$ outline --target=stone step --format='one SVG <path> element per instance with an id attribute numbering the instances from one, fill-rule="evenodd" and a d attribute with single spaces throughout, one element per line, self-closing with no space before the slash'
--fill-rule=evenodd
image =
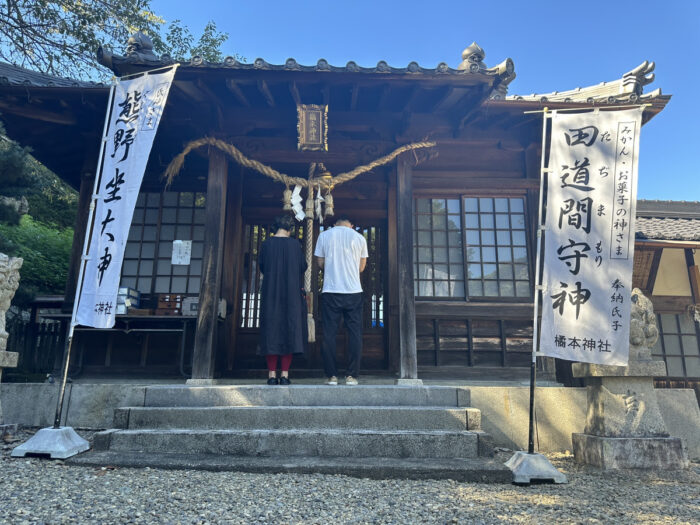
<path id="1" fill-rule="evenodd" d="M 512 483 L 512 473 L 504 464 L 491 458 L 451 458 L 447 459 L 383 458 L 358 458 L 354 457 L 338 458 L 303 457 L 256 457 L 203 454 L 144 454 L 140 452 L 118 451 L 92 451 L 70 458 L 65 463 L 96 467 L 109 465 L 127 468 L 155 468 L 220 471 L 232 471 L 271 474 L 315 474 L 344 475 L 362 478 L 383 479 L 450 479 L 465 482 Z"/>
<path id="2" fill-rule="evenodd" d="M 459 406 L 458 395 L 460 389 L 453 387 L 430 386 L 426 387 L 383 385 L 334 386 L 322 385 L 300 385 L 284 386 L 248 385 L 204 386 L 164 385 L 162 386 L 149 386 L 145 388 L 144 406 L 180 406 L 185 407 L 218 406 L 360 406 Z"/>
<path id="3" fill-rule="evenodd" d="M 128 407 L 116 409 L 114 413 L 114 427 L 125 429 L 268 429 L 305 429 L 400 430 L 442 430 L 451 431 L 480 430 L 480 411 L 472 408 L 371 406 L 264 406 L 240 407 Z"/>
<path id="4" fill-rule="evenodd" d="M 318 430 L 196 430 L 184 429 L 162 430 L 118 430 L 114 429 L 94 435 L 94 449 L 101 450 L 138 452 L 148 455 L 156 453 L 209 454 L 233 456 L 334 457 L 451 458 L 471 458 L 491 455 L 492 451 L 488 436 L 480 432 L 412 431 Z"/>

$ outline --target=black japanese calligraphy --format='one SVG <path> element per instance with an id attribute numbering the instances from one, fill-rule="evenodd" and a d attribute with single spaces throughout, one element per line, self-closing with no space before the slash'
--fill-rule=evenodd
<path id="1" fill-rule="evenodd" d="M 589 185 L 589 168 L 590 164 L 589 160 L 586 156 L 583 160 L 575 160 L 574 166 L 563 165 L 561 169 L 565 172 L 561 175 L 562 188 L 570 187 L 579 190 L 587 192 L 591 191 L 595 188 Z M 571 177 L 571 182 L 568 182 L 569 177 Z"/>
<path id="2" fill-rule="evenodd" d="M 561 230 L 564 218 L 567 217 L 567 224 L 572 226 L 577 229 L 581 229 L 587 233 L 590 233 L 591 223 L 591 218 L 590 214 L 592 203 L 592 198 L 585 198 L 580 200 L 570 199 L 566 199 L 560 209 L 560 213 L 558 225 Z"/>
<path id="3" fill-rule="evenodd" d="M 101 286 L 103 278 L 105 272 L 109 267 L 111 263 L 112 259 L 112 255 L 109 251 L 109 247 L 105 247 L 105 251 L 104 255 L 100 257 L 100 261 L 97 267 L 99 278 L 98 285 Z"/>
<path id="4" fill-rule="evenodd" d="M 572 134 L 564 133 L 566 141 L 569 146 L 576 146 L 580 144 L 590 147 L 595 141 L 599 132 L 598 128 L 594 126 L 587 126 L 582 128 L 570 129 L 569 130 Z"/>
<path id="5" fill-rule="evenodd" d="M 557 252 L 559 260 L 564 261 L 572 275 L 577 275 L 580 270 L 580 262 L 582 258 L 586 258 L 588 257 L 584 252 L 590 251 L 590 247 L 587 243 L 581 242 L 576 242 L 572 239 L 569 239 L 569 244 L 560 246 Z"/>
<path id="6" fill-rule="evenodd" d="M 121 109 L 116 122 L 121 122 L 125 124 L 132 122 L 138 118 L 141 107 L 141 93 L 138 91 L 134 91 L 133 94 L 129 92 L 123 102 L 119 103 L 118 105 Z"/>
<path id="7" fill-rule="evenodd" d="M 568 284 L 563 282 L 560 283 L 561 291 L 557 294 L 550 296 L 553 300 L 553 309 L 558 311 L 559 315 L 563 315 L 565 306 L 567 299 L 574 306 L 576 319 L 579 319 L 580 310 L 581 306 L 585 304 L 591 297 L 591 293 L 589 289 L 582 288 L 580 280 L 575 283 L 575 290 L 568 290 Z"/>
<path id="8" fill-rule="evenodd" d="M 117 195 L 120 189 L 120 187 L 124 182 L 124 173 L 120 172 L 118 168 L 116 168 L 116 172 L 114 177 L 107 183 L 105 187 L 107 191 L 106 192 L 108 196 L 104 201 L 104 203 L 108 203 L 116 200 L 120 200 L 122 197 Z"/>

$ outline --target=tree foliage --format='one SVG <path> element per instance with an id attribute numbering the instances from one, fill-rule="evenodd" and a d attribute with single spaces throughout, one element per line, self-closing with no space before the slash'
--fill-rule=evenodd
<path id="1" fill-rule="evenodd" d="M 0 206 L 0 252 L 25 259 L 21 272 L 20 286 L 12 303 L 26 307 L 36 294 L 62 294 L 65 288 L 78 200 L 76 192 L 32 157 L 28 150 L 21 147 L 3 135 L 3 130 L 0 125 L 0 196 L 15 198 L 26 197 L 29 203 L 29 214 L 20 218 L 9 206 Z"/>
<path id="2" fill-rule="evenodd" d="M 218 31 L 214 21 L 209 21 L 206 25 L 202 34 L 195 45 L 195 39 L 188 28 L 182 24 L 181 20 L 177 19 L 171 22 L 165 35 L 165 48 L 172 58 L 182 61 L 196 55 L 201 56 L 205 61 L 212 62 L 219 62 L 223 61 L 223 54 L 221 50 L 222 45 L 228 40 L 229 35 Z M 244 61 L 245 59 L 236 53 L 234 57 L 239 60 Z"/>
<path id="3" fill-rule="evenodd" d="M 23 148 L 5 136 L 3 127 L 0 123 L 0 196 L 15 198 L 26 197 L 29 203 L 29 212 L 36 220 L 58 228 L 73 227 L 77 210 L 77 193 L 69 186 L 49 170 L 32 157 L 28 149 Z M 17 218 L 0 204 L 0 222 L 12 222 L 17 223 Z M 12 217 L 16 220 L 7 220 Z"/>
<path id="4" fill-rule="evenodd" d="M 0 224 L 0 252 L 10 255 L 23 258 L 24 262 L 20 272 L 20 286 L 16 292 L 13 304 L 25 308 L 37 294 L 55 294 L 60 295 L 64 294 L 68 270 L 73 234 L 73 228 L 58 229 L 51 225 L 47 225 L 34 220 L 30 215 L 24 215 L 17 226 Z"/>
<path id="5" fill-rule="evenodd" d="M 217 31 L 215 23 L 210 20 L 196 44 L 189 30 L 177 20 L 169 25 L 163 37 L 161 33 L 165 26 L 165 21 L 151 10 L 149 0 L 0 0 L 0 59 L 5 61 L 53 75 L 92 79 L 98 76 L 99 67 L 96 60 L 96 50 L 101 45 L 114 48 L 118 52 L 123 49 L 130 34 L 139 30 L 151 36 L 156 54 L 168 54 L 179 59 L 188 58 L 194 54 L 202 55 L 206 60 L 220 61 L 222 57 L 220 48 L 228 38 L 228 34 Z"/>

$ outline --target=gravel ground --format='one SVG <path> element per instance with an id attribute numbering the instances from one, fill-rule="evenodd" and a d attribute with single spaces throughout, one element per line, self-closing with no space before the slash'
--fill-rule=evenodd
<path id="1" fill-rule="evenodd" d="M 0 443 L 0 523 L 9 523 L 369 523 L 587 523 L 641 524 L 646 523 L 700 523 L 700 463 L 693 463 L 688 471 L 664 473 L 606 472 L 577 465 L 570 454 L 549 455 L 550 461 L 570 478 L 567 485 L 540 484 L 527 487 L 464 483 L 449 481 L 373 480 L 324 475 L 251 474 L 230 472 L 173 471 L 148 469 L 93 468 L 69 466 L 60 461 L 9 458 L 10 451 L 18 442 Z M 507 460 L 511 452 L 501 451 L 498 458 Z M 22 441 L 30 436 L 25 432 L 15 437 Z"/>

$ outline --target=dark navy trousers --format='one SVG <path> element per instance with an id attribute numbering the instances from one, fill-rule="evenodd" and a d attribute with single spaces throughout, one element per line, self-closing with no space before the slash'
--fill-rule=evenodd
<path id="1" fill-rule="evenodd" d="M 347 362 L 346 375 L 357 378 L 359 376 L 362 345 L 362 315 L 363 303 L 362 292 L 349 294 L 335 293 L 322 293 L 321 310 L 321 315 L 323 326 L 323 340 L 321 350 L 324 366 L 324 370 L 327 377 L 338 376 L 336 357 L 336 339 L 341 317 L 344 321 L 348 336 L 348 346 L 346 350 Z"/>

